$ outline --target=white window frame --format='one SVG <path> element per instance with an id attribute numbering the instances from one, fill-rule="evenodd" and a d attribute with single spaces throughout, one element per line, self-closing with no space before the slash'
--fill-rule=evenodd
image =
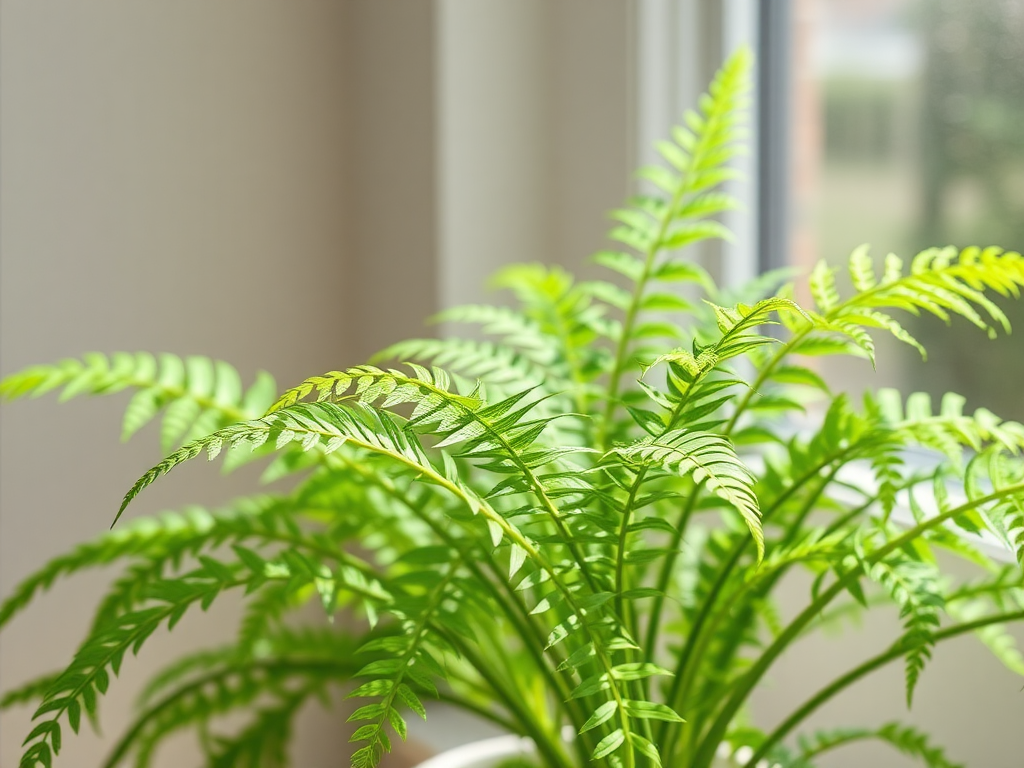
<path id="1" fill-rule="evenodd" d="M 735 162 L 744 178 L 731 184 L 729 191 L 741 201 L 741 210 L 727 214 L 725 222 L 737 237 L 734 243 L 723 244 L 718 264 L 708 264 L 724 288 L 737 288 L 765 270 L 785 266 L 789 243 L 788 154 L 785 126 L 788 120 L 790 0 L 638 0 L 636 8 L 636 118 L 633 149 L 638 165 L 660 162 L 654 144 L 665 137 L 686 109 L 692 109 L 722 59 L 743 44 L 754 49 L 758 61 L 751 113 L 749 154 Z"/>

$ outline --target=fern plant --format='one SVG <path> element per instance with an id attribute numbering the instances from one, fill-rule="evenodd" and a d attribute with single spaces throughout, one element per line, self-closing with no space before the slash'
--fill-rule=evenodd
<path id="1" fill-rule="evenodd" d="M 773 296 L 745 295 L 728 305 L 707 273 L 680 255 L 694 241 L 729 236 L 713 216 L 736 205 L 720 188 L 741 145 L 750 55 L 741 51 L 727 62 L 695 110 L 660 148 L 667 164 L 640 171 L 661 193 L 630 199 L 609 236 L 623 247 L 595 256 L 615 276 L 608 281 L 577 282 L 561 268 L 529 264 L 506 268 L 496 280 L 519 299 L 515 309 L 475 305 L 448 310 L 443 319 L 480 328 L 469 338 L 410 340 L 384 351 L 371 363 L 315 376 L 279 394 L 268 375 L 244 390 L 232 366 L 196 357 L 97 354 L 14 373 L 0 384 L 7 400 L 60 389 L 63 397 L 134 390 L 125 414 L 125 437 L 159 415 L 167 457 L 130 487 L 114 521 L 147 486 L 189 459 L 222 456 L 229 467 L 267 456 L 269 478 L 292 476 L 294 491 L 241 498 L 221 509 L 194 508 L 125 523 L 38 569 L 0 607 L 0 627 L 59 579 L 114 562 L 123 567 L 73 660 L 63 669 L 5 694 L 2 706 L 36 706 L 21 766 L 52 766 L 67 734 L 96 712 L 123 659 L 192 610 L 209 608 L 228 589 L 245 593 L 247 605 L 235 643 L 176 659 L 152 681 L 105 764 L 146 766 L 168 735 L 197 729 L 210 766 L 285 766 L 291 721 L 304 700 L 338 686 L 354 699 L 351 766 L 373 768 L 432 699 L 443 701 L 532 739 L 543 768 L 674 766 L 705 768 L 724 756 L 741 765 L 811 766 L 825 752 L 863 739 L 881 740 L 935 768 L 954 765 L 926 735 L 899 723 L 816 734 L 798 733 L 808 714 L 871 672 L 892 662 L 905 665 L 907 705 L 936 645 L 972 632 L 1011 670 L 1024 675 L 1024 660 L 1004 627 L 1024 618 L 1021 564 L 1024 554 L 1024 428 L 983 410 L 965 414 L 963 398 L 878 392 L 857 403 L 832 391 L 815 370 L 815 355 L 853 355 L 873 361 L 875 334 L 887 333 L 925 353 L 899 322 L 898 312 L 964 318 L 990 335 L 1009 326 L 991 295 L 1016 296 L 1024 282 L 1024 257 L 995 248 L 931 248 L 906 263 L 892 253 L 879 265 L 863 247 L 848 259 L 853 293 L 841 294 L 833 268 L 821 263 L 809 277 L 813 303 L 800 307 L 787 286 Z M 749 697 L 784 650 L 839 615 L 894 605 L 904 626 L 890 646 L 823 687 L 769 732 L 751 725 L 744 711 Z M 804 610 L 784 620 L 774 608 L 775 589 L 794 568 L 811 575 Z M 310 600 L 341 621 L 297 628 L 293 610 Z M 977 577 L 964 582 L 942 572 L 938 552 L 973 563 Z M 249 722 L 223 731 L 219 717 L 240 710 Z"/>

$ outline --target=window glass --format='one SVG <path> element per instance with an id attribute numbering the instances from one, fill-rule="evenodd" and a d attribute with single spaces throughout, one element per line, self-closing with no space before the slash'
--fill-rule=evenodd
<path id="1" fill-rule="evenodd" d="M 792 259 L 805 269 L 821 257 L 840 265 L 856 245 L 869 242 L 877 260 L 891 250 L 909 262 L 911 255 L 930 245 L 996 245 L 1024 251 L 1024 3 L 1019 0 L 794 0 L 792 176 L 793 204 Z M 937 318 L 907 318 L 906 327 L 929 348 L 929 361 L 923 365 L 915 350 L 888 339 L 879 350 L 878 375 L 866 361 L 831 363 L 825 372 L 837 386 L 855 389 L 892 385 L 939 394 L 952 389 L 968 397 L 968 408 L 985 404 L 1003 417 L 1024 420 L 1024 302 L 1000 301 L 1016 330 L 989 343 L 982 332 L 958 320 L 947 330 Z"/>

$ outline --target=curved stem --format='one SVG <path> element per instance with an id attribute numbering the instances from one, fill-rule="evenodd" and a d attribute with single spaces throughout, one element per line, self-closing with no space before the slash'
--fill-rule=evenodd
<path id="1" fill-rule="evenodd" d="M 649 659 L 653 657 L 660 627 L 665 597 L 684 534 L 695 508 L 703 482 L 695 485 L 677 520 L 674 532 L 671 539 L 668 552 L 663 561 L 656 586 L 658 593 L 654 598 L 649 618 L 647 637 L 645 645 L 645 653 Z"/>
<path id="2" fill-rule="evenodd" d="M 769 735 L 742 768 L 754 768 L 773 746 L 783 739 L 797 725 L 819 707 L 842 690 L 871 672 L 905 655 L 907 651 L 906 647 L 898 643 L 890 649 L 868 660 L 823 688 L 804 703 Z M 1024 620 L 1024 611 L 1016 611 L 985 617 L 953 626 L 936 632 L 933 637 L 935 643 L 995 624 Z"/>
<path id="3" fill-rule="evenodd" d="M 504 704 L 522 727 L 523 732 L 535 742 L 538 751 L 552 768 L 574 768 L 569 762 L 562 749 L 561 736 L 556 726 L 554 734 L 546 733 L 542 723 L 537 722 L 536 714 L 523 704 L 516 692 L 509 692 L 506 688 L 503 680 L 487 661 L 477 656 L 475 651 L 467 644 L 459 642 L 451 633 L 444 633 L 447 640 L 452 641 L 467 661 L 501 699 Z"/>
<path id="4" fill-rule="evenodd" d="M 858 580 L 863 572 L 861 568 L 854 568 L 839 578 L 792 621 L 761 656 L 751 669 L 738 681 L 734 691 L 702 741 L 693 764 L 693 768 L 704 768 L 710 765 L 717 747 L 731 721 L 750 693 L 776 659 L 810 621 L 850 584 Z M 870 554 L 863 560 L 863 567 L 870 567 L 892 552 L 908 544 L 930 529 L 978 507 L 1024 491 L 1024 481 L 967 502 L 924 521 Z"/>
<path id="5" fill-rule="evenodd" d="M 774 369 L 781 363 L 790 352 L 792 348 L 812 330 L 813 326 L 809 324 L 806 329 L 795 334 L 780 346 L 772 357 L 759 371 L 753 383 L 749 386 L 723 430 L 723 434 L 730 435 L 735 428 L 739 418 L 745 411 L 753 397 L 757 394 Z"/>
<path id="6" fill-rule="evenodd" d="M 439 691 L 436 695 L 437 700 L 455 707 L 480 718 L 488 721 L 509 733 L 516 733 L 518 729 L 515 722 L 463 696 L 447 691 Z"/>
<path id="7" fill-rule="evenodd" d="M 733 569 L 745 550 L 746 537 L 743 538 L 743 546 L 735 546 L 728 561 L 719 571 L 718 576 L 690 629 L 686 643 L 678 658 L 676 669 L 666 701 L 670 707 L 675 707 L 682 690 L 687 690 L 700 656 L 696 649 L 703 651 L 708 641 L 708 633 L 704 633 L 704 625 L 731 575 Z M 666 754 L 672 754 L 675 740 L 684 724 L 674 724 L 665 722 L 660 725 L 659 738 L 666 746 Z"/>
<path id="8" fill-rule="evenodd" d="M 620 725 L 628 745 L 625 754 L 625 768 L 635 768 L 635 753 L 630 741 L 631 732 L 630 719 L 625 710 L 622 693 L 613 672 L 611 662 L 586 619 L 587 611 L 582 608 L 574 592 L 562 578 L 559 572 L 533 544 L 485 501 L 473 495 L 440 473 L 428 463 L 416 461 L 406 455 L 392 452 L 354 438 L 349 438 L 349 442 L 373 453 L 382 454 L 420 474 L 434 484 L 443 487 L 468 506 L 474 514 L 479 514 L 499 528 L 504 536 L 524 550 L 530 558 L 546 573 L 573 613 L 578 617 L 581 628 L 594 647 L 596 659 L 607 677 L 610 692 L 617 705 Z"/>
<path id="9" fill-rule="evenodd" d="M 663 563 L 657 584 L 659 594 L 666 591 L 678 554 L 678 550 L 688 522 L 694 510 L 702 484 L 697 484 L 681 514 L 667 554 Z M 830 464 L 843 458 L 855 450 L 858 445 L 852 445 L 824 459 L 807 471 L 786 490 L 762 515 L 763 520 L 769 519 L 780 506 L 806 483 L 816 477 L 820 471 Z M 650 616 L 645 652 L 651 657 L 660 624 L 664 599 L 661 594 L 655 597 Z M 738 560 L 738 556 L 731 557 L 727 570 L 731 571 Z M 737 546 L 745 548 L 750 540 L 746 539 Z"/>
<path id="10" fill-rule="evenodd" d="M 717 613 L 705 632 L 705 624 L 716 605 L 750 541 L 749 537 L 744 537 L 735 544 L 728 560 L 719 570 L 719 574 L 691 628 L 687 642 L 679 657 L 671 689 L 667 699 L 670 706 L 675 706 L 689 691 L 704 651 L 725 614 L 737 597 L 746 592 L 746 587 L 731 597 L 728 604 Z M 820 471 L 830 463 L 838 460 L 852 450 L 853 446 L 825 459 L 798 479 L 765 510 L 762 518 L 767 521 L 801 488 L 816 477 Z M 803 521 L 839 469 L 837 465 L 803 505 L 798 516 L 798 521 Z M 665 723 L 661 727 L 661 735 L 671 745 L 685 726 Z M 671 754 L 671 748 L 666 753 Z"/>
<path id="11" fill-rule="evenodd" d="M 339 457 L 338 461 L 344 461 L 347 468 L 357 473 L 367 481 L 373 483 L 402 504 L 427 525 L 440 540 L 460 553 L 464 564 L 476 578 L 478 583 L 488 591 L 495 602 L 508 619 L 508 626 L 518 633 L 524 647 L 533 658 L 537 670 L 546 680 L 550 689 L 564 705 L 576 732 L 581 728 L 586 719 L 578 700 L 570 697 L 571 691 L 563 678 L 554 671 L 564 660 L 554 648 L 546 649 L 553 663 L 549 663 L 544 657 L 542 649 L 546 647 L 546 640 L 537 625 L 535 617 L 531 615 L 498 565 L 492 558 L 484 556 L 482 560 L 494 578 L 488 578 L 481 569 L 474 554 L 467 551 L 450 533 L 390 481 L 358 464 Z M 577 739 L 579 749 L 584 749 L 585 741 L 582 737 Z M 498 585 L 504 589 L 505 595 L 498 594 Z M 587 759 L 589 754 L 581 751 L 581 758 Z"/>

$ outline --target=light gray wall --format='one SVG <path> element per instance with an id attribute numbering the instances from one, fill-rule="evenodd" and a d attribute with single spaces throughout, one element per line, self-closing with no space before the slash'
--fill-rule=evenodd
<path id="1" fill-rule="evenodd" d="M 269 369 L 283 385 L 313 373 L 359 362 L 368 351 L 404 335 L 435 305 L 433 269 L 431 29 L 429 4 L 247 0 L 243 3 L 184 0 L 177 2 L 6 0 L 2 3 L 0 153 L 2 205 L 0 293 L 1 373 L 89 351 L 146 350 L 209 355 L 234 362 L 248 381 L 258 368 Z M 127 446 L 117 445 L 123 397 L 55 405 L 54 398 L 3 406 L 0 503 L 0 593 L 47 559 L 107 529 L 124 489 L 160 455 L 151 429 Z M 4 630 L 0 674 L 5 689 L 66 663 L 86 629 L 88 618 L 111 574 L 103 572 L 64 583 Z M 106 737 L 67 735 L 63 765 L 95 765 L 129 716 L 132 696 L 148 670 L 183 650 L 231 636 L 239 610 L 227 598 L 213 614 L 188 617 L 171 635 L 157 636 L 125 670 L 102 705 Z M 136 515 L 195 501 L 215 503 L 253 485 L 253 474 L 224 480 L 208 467 L 195 467 L 154 488 L 130 514 Z M 22 708 L 3 717 L 0 764 L 16 765 L 30 712 Z M 334 766 L 341 744 L 331 744 L 321 716 L 319 734 L 306 725 L 302 763 Z M 188 743 L 164 756 L 163 766 L 192 764 Z M 384 301 L 386 276 L 404 293 L 402 301 Z M 375 319 L 390 303 L 390 320 Z"/>
<path id="2" fill-rule="evenodd" d="M 622 204 L 631 187 L 632 152 L 629 139 L 632 120 L 630 74 L 632 5 L 621 0 L 439 0 L 437 17 L 438 175 L 440 294 L 444 306 L 487 298 L 486 279 L 502 264 L 530 261 L 557 262 L 576 272 L 588 270 L 587 256 L 606 246 L 607 211 Z"/>
<path id="3" fill-rule="evenodd" d="M 347 95 L 344 107 L 347 131 L 343 139 L 349 161 L 344 179 L 348 193 L 345 215 L 350 223 L 350 238 L 345 242 L 347 291 L 343 319 L 331 332 L 346 334 L 350 349 L 347 363 L 356 364 L 393 342 L 424 331 L 424 319 L 438 311 L 437 268 L 436 137 L 434 3 L 417 0 L 382 2 L 375 0 L 347 0 L 349 33 L 335 44 L 345 51 Z"/>

